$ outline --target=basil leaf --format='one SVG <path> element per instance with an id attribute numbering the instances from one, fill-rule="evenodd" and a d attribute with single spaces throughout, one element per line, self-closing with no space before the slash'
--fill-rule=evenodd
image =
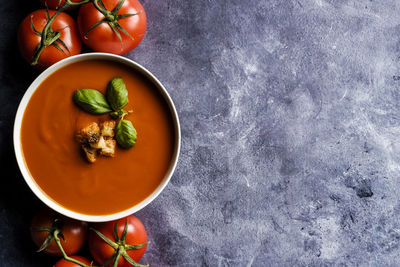
<path id="1" fill-rule="evenodd" d="M 111 107 L 114 111 L 117 111 L 121 109 L 128 104 L 128 92 L 122 78 L 118 78 L 113 78 L 109 83 L 107 87 L 107 91 L 106 93 L 107 99 Z"/>
<path id="2" fill-rule="evenodd" d="M 128 120 L 120 120 L 117 125 L 115 129 L 115 137 L 119 145 L 124 148 L 129 148 L 133 146 L 136 142 L 137 138 L 137 133 L 131 122 Z"/>
<path id="3" fill-rule="evenodd" d="M 107 113 L 112 111 L 105 98 L 103 94 L 96 90 L 92 89 L 81 89 L 77 91 L 76 91 L 73 97 L 74 100 L 76 104 L 86 111 L 93 114 L 102 114 Z"/>
<path id="4" fill-rule="evenodd" d="M 111 112 L 110 115 L 113 119 L 123 118 L 125 115 L 129 114 L 129 112 L 122 109 L 118 111 Z"/>

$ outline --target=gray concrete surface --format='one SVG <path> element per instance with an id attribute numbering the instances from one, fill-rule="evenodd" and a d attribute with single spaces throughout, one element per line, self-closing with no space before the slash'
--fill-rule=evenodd
<path id="1" fill-rule="evenodd" d="M 140 46 L 126 56 L 140 63 L 154 73 L 166 87 L 176 104 L 182 127 L 182 151 L 176 172 L 167 188 L 154 202 L 136 214 L 148 228 L 151 244 L 141 263 L 158 266 L 400 266 L 400 171 L 400 1 L 344 0 L 264 0 L 260 1 L 222 0 L 170 0 L 160 1 L 142 0 L 148 16 L 148 33 Z M 11 129 L 16 108 L 26 88 L 37 74 L 24 65 L 15 48 L 15 33 L 19 22 L 37 3 L 17 9 L 25 1 L 4 1 L 0 7 L 0 80 L 0 144 L 2 172 L 0 183 L 0 266 L 50 266 L 55 260 L 35 253 L 27 232 L 30 217 L 39 203 L 24 183 L 16 165 L 12 148 Z"/>

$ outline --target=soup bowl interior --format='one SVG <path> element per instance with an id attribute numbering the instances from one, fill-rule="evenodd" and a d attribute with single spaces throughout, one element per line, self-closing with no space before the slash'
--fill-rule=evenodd
<path id="1" fill-rule="evenodd" d="M 19 105 L 15 119 L 13 136 L 15 155 L 22 175 L 28 185 L 35 195 L 45 204 L 56 211 L 66 216 L 83 221 L 94 222 L 98 222 L 115 220 L 129 215 L 138 211 L 143 208 L 155 199 L 162 191 L 168 183 L 172 176 L 178 161 L 181 140 L 179 120 L 173 101 L 164 87 L 156 77 L 146 69 L 137 63 L 129 59 L 115 55 L 103 53 L 88 53 L 67 58 L 51 66 L 38 76 L 28 88 Z M 70 64 L 90 60 L 106 60 L 125 65 L 133 71 L 138 73 L 151 83 L 161 96 L 165 102 L 168 110 L 171 115 L 171 119 L 173 134 L 173 146 L 171 158 L 168 169 L 157 188 L 143 200 L 130 208 L 104 215 L 95 215 L 82 213 L 68 209 L 58 203 L 47 195 L 39 186 L 31 174 L 27 166 L 24 155 L 21 139 L 22 126 L 24 113 L 32 96 L 41 84 L 56 71 Z"/>

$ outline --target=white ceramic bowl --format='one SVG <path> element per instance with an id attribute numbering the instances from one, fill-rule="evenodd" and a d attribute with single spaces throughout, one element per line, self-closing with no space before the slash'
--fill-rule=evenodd
<path id="1" fill-rule="evenodd" d="M 94 222 L 98 222 L 115 220 L 129 215 L 138 211 L 146 206 L 158 196 L 168 183 L 175 169 L 179 157 L 181 138 L 180 127 L 178 115 L 172 100 L 165 88 L 155 76 L 141 65 L 127 58 L 111 54 L 103 53 L 87 53 L 67 58 L 51 66 L 38 76 L 28 88 L 19 105 L 15 119 L 13 136 L 15 153 L 20 170 L 27 184 L 37 197 L 48 206 L 58 212 L 66 216 L 83 221 Z M 21 128 L 24 112 L 31 97 L 35 91 L 43 81 L 57 70 L 71 63 L 94 59 L 103 59 L 112 61 L 122 63 L 143 74 L 148 80 L 152 82 L 159 91 L 167 103 L 171 113 L 175 134 L 175 142 L 172 159 L 168 170 L 162 182 L 155 191 L 144 200 L 138 204 L 124 211 L 108 215 L 100 216 L 89 215 L 78 213 L 67 209 L 55 202 L 42 191 L 31 176 L 24 161 L 21 145 Z"/>

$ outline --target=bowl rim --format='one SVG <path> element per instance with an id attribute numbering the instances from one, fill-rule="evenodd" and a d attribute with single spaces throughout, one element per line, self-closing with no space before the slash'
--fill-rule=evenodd
<path id="1" fill-rule="evenodd" d="M 128 58 L 113 54 L 93 52 L 72 56 L 64 59 L 54 64 L 42 72 L 31 84 L 26 91 L 19 104 L 14 121 L 13 136 L 14 151 L 19 168 L 25 181 L 33 192 L 44 204 L 61 214 L 74 219 L 90 222 L 102 222 L 116 220 L 125 217 L 142 209 L 153 201 L 164 189 L 169 182 L 176 168 L 180 152 L 181 144 L 181 133 L 179 119 L 175 106 L 168 92 L 159 80 L 147 69 L 138 63 Z M 30 174 L 23 155 L 20 136 L 23 117 L 26 108 L 31 97 L 42 82 L 48 77 L 56 71 L 65 66 L 74 63 L 87 60 L 96 60 L 100 60 L 104 59 L 124 64 L 139 72 L 147 78 L 150 82 L 154 84 L 163 97 L 167 104 L 171 113 L 173 125 L 175 133 L 174 148 L 169 168 L 166 173 L 163 180 L 155 190 L 146 198 L 139 203 L 128 209 L 107 215 L 88 215 L 72 211 L 62 206 L 45 194 L 43 190 L 36 183 Z"/>

